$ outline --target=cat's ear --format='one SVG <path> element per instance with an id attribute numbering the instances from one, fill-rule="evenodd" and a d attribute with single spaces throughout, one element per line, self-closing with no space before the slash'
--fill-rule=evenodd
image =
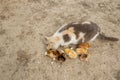
<path id="1" fill-rule="evenodd" d="M 45 36 L 43 40 L 44 43 L 47 44 L 48 44 L 50 38 L 46 36 Z"/>
<path id="2" fill-rule="evenodd" d="M 45 36 L 45 40 L 48 41 L 50 38 L 51 37 Z"/>

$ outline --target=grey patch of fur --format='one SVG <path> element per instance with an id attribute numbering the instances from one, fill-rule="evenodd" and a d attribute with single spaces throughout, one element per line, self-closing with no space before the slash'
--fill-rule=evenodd
<path id="1" fill-rule="evenodd" d="M 64 42 L 69 42 L 70 40 L 70 38 L 68 34 L 64 34 L 66 35 L 63 35 Z"/>
<path id="2" fill-rule="evenodd" d="M 101 34 L 97 37 L 102 40 L 113 41 L 119 41 L 119 39 L 114 37 L 109 37 L 104 34 L 105 33 L 99 33 Z"/>

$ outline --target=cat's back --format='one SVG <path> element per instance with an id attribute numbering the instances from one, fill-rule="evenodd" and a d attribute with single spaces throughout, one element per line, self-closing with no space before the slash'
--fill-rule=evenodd
<path id="1" fill-rule="evenodd" d="M 75 33 L 83 32 L 84 33 L 88 33 L 92 31 L 96 31 L 96 32 L 100 31 L 100 29 L 98 25 L 96 23 L 88 21 L 83 21 L 85 22 L 72 22 L 65 25 L 61 27 L 58 31 L 60 33 L 64 31 L 70 29 L 68 28 L 73 28 Z"/>

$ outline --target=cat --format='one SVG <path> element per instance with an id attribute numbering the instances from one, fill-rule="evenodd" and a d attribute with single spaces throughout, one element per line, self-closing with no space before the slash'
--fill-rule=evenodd
<path id="1" fill-rule="evenodd" d="M 61 46 L 67 46 L 72 45 L 70 44 L 76 45 L 84 43 L 88 43 L 93 41 L 99 36 L 100 36 L 99 38 L 112 41 L 116 41 L 120 40 L 118 38 L 108 37 L 100 33 L 100 27 L 95 23 L 91 21 L 85 21 L 81 22 L 73 22 L 66 24 L 61 27 L 50 37 L 46 37 L 47 43 L 48 44 L 47 49 L 52 49 L 56 50 L 57 49 Z"/>

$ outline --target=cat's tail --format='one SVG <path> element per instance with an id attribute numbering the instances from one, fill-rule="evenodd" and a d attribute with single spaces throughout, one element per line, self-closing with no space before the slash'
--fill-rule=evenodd
<path id="1" fill-rule="evenodd" d="M 109 37 L 102 33 L 100 33 L 98 37 L 98 39 L 111 41 L 119 41 L 119 39 L 114 37 Z"/>

